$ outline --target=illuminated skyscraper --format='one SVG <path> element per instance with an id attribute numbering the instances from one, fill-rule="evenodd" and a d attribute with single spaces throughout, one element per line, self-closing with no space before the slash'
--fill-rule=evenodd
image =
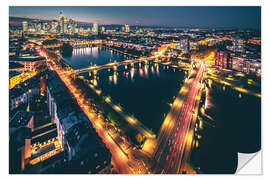
<path id="1" fill-rule="evenodd" d="M 73 33 L 74 34 L 75 33 L 76 25 L 75 21 L 74 21 L 71 19 L 69 19 L 69 32 Z"/>
<path id="2" fill-rule="evenodd" d="M 59 21 L 61 21 L 63 17 L 63 13 L 61 12 L 60 11 L 59 17 Z"/>
<path id="3" fill-rule="evenodd" d="M 24 22 L 23 20 L 22 25 L 23 32 L 27 32 L 28 30 L 28 24 L 25 20 Z"/>
<path id="4" fill-rule="evenodd" d="M 95 34 L 99 33 L 98 32 L 98 24 L 96 23 L 93 24 L 92 32 Z"/>
<path id="5" fill-rule="evenodd" d="M 82 27 L 79 28 L 79 33 L 83 33 L 84 31 Z"/>
<path id="6" fill-rule="evenodd" d="M 60 23 L 60 33 L 63 34 L 64 34 L 64 20 L 61 20 Z"/>
<path id="7" fill-rule="evenodd" d="M 90 33 L 91 32 L 90 28 L 87 28 L 87 33 Z"/>
<path id="8" fill-rule="evenodd" d="M 105 27 L 103 25 L 101 28 L 101 32 L 105 32 Z"/>
<path id="9" fill-rule="evenodd" d="M 126 33 L 130 32 L 130 26 L 127 24 L 125 24 L 125 32 L 128 32 Z"/>
<path id="10" fill-rule="evenodd" d="M 65 33 L 65 22 L 64 21 L 65 19 L 62 12 L 61 11 L 59 17 L 60 29 L 60 33 L 63 34 Z"/>
<path id="11" fill-rule="evenodd" d="M 65 16 L 64 18 L 64 33 L 67 34 L 68 32 L 68 20 Z"/>
<path id="12" fill-rule="evenodd" d="M 58 22 L 57 21 L 53 21 L 51 25 L 51 32 L 54 33 L 58 33 Z"/>

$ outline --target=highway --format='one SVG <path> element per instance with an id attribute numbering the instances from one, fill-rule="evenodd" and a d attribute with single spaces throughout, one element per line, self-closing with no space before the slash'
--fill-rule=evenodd
<path id="1" fill-rule="evenodd" d="M 158 165 L 154 168 L 156 173 L 173 174 L 181 173 L 181 165 L 187 162 L 183 162 L 183 156 L 186 151 L 185 147 L 187 140 L 194 135 L 189 133 L 189 129 L 194 129 L 194 123 L 191 123 L 194 112 L 194 108 L 197 98 L 196 97 L 199 91 L 200 87 L 200 82 L 202 78 L 205 66 L 201 61 L 197 68 L 191 72 L 190 78 L 185 80 L 185 82 L 173 104 L 171 110 L 166 117 L 160 131 L 157 141 L 158 143 L 156 151 L 154 155 L 154 159 L 156 160 Z M 190 152 L 190 150 L 187 151 Z"/>

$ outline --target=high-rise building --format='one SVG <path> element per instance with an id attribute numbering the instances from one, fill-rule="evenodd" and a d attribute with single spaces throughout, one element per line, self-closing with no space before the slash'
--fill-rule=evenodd
<path id="1" fill-rule="evenodd" d="M 63 13 L 61 12 L 60 11 L 59 17 L 59 21 L 61 21 L 63 17 Z"/>
<path id="2" fill-rule="evenodd" d="M 223 51 L 219 50 L 217 51 L 216 51 L 214 56 L 215 60 L 215 66 L 218 66 L 224 69 L 232 69 L 232 58 L 230 57 L 230 53 L 227 51 Z"/>
<path id="3" fill-rule="evenodd" d="M 58 23 L 59 22 L 56 21 L 52 22 L 51 27 L 51 32 L 54 33 L 58 33 Z"/>
<path id="4" fill-rule="evenodd" d="M 103 25 L 101 28 L 101 32 L 105 32 L 105 27 Z"/>
<path id="5" fill-rule="evenodd" d="M 23 20 L 22 25 L 23 32 L 27 32 L 28 30 L 28 24 L 25 20 L 24 22 Z"/>
<path id="6" fill-rule="evenodd" d="M 99 33 L 98 32 L 98 24 L 96 23 L 93 24 L 92 32 L 95 34 Z"/>
<path id="7" fill-rule="evenodd" d="M 125 24 L 125 32 L 128 32 L 126 33 L 130 32 L 130 26 L 127 24 Z"/>
<path id="8" fill-rule="evenodd" d="M 60 33 L 63 34 L 65 33 L 65 17 L 64 17 L 62 12 L 61 11 L 59 17 L 60 29 Z"/>
<path id="9" fill-rule="evenodd" d="M 75 20 L 74 22 L 71 18 L 69 21 L 70 33 L 71 31 L 74 35 L 75 32 L 76 26 Z"/>
<path id="10" fill-rule="evenodd" d="M 79 29 L 79 33 L 83 33 L 84 31 L 83 27 L 80 27 Z"/>
<path id="11" fill-rule="evenodd" d="M 67 34 L 68 32 L 68 20 L 65 16 L 64 18 L 64 33 Z"/>

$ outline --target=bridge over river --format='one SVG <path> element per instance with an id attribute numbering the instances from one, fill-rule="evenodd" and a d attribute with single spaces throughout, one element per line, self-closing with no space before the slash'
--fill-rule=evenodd
<path id="1" fill-rule="evenodd" d="M 85 72 L 89 72 L 90 71 L 95 72 L 102 69 L 113 68 L 115 70 L 117 70 L 117 66 L 118 67 L 122 65 L 132 65 L 132 67 L 134 63 L 141 62 L 146 64 L 150 61 L 154 61 L 156 57 L 154 56 L 150 56 L 152 57 L 144 57 L 136 59 L 132 59 L 119 62 L 114 62 L 106 64 L 100 65 L 95 65 L 79 69 L 75 70 L 73 69 L 71 70 L 71 74 L 77 74 Z"/>

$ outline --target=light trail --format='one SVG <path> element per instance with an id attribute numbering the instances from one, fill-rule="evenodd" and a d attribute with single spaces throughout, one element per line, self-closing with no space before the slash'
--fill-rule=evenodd
<path id="1" fill-rule="evenodd" d="M 168 166 L 165 170 L 166 175 L 170 170 L 176 169 L 174 168 L 177 167 L 177 162 L 180 167 L 181 165 L 182 157 L 184 150 L 183 152 L 187 132 L 190 126 L 191 121 L 190 121 L 192 114 L 192 109 L 195 103 L 194 98 L 196 95 L 198 91 L 198 84 L 200 79 L 202 75 L 204 65 L 202 64 L 201 63 L 199 70 L 197 70 L 197 74 L 194 81 L 193 80 L 192 84 L 188 84 L 191 89 L 191 90 L 186 100 L 186 102 L 183 106 L 180 113 L 177 115 L 176 119 L 178 119 L 177 123 L 178 125 L 176 130 L 177 131 L 171 134 L 175 134 L 175 136 L 173 142 L 173 149 L 170 149 L 169 156 L 170 157 L 169 162 L 165 162 L 165 167 Z M 174 165 L 174 167 L 170 166 Z"/>

